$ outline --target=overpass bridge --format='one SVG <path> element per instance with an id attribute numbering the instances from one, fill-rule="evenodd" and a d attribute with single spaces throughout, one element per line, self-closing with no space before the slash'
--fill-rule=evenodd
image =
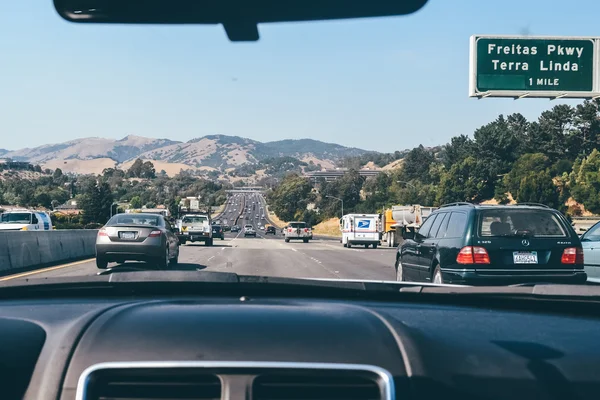
<path id="1" fill-rule="evenodd" d="M 231 189 L 226 191 L 228 193 L 260 193 L 264 192 L 264 187 L 260 186 L 247 186 L 245 187 L 239 187 Z"/>

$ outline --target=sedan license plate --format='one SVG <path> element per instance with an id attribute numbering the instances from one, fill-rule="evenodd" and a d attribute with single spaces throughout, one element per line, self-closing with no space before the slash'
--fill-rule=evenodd
<path id="1" fill-rule="evenodd" d="M 135 232 L 120 232 L 119 234 L 121 239 L 135 239 Z"/>
<path id="2" fill-rule="evenodd" d="M 538 264 L 538 259 L 537 252 L 533 251 L 534 252 L 513 252 L 513 258 L 514 264 Z"/>

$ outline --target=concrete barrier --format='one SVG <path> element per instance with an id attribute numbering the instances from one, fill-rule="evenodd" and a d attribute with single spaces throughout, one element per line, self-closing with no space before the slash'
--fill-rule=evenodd
<path id="1" fill-rule="evenodd" d="M 95 256 L 95 243 L 98 230 L 56 230 L 52 231 L 0 231 L 0 273 L 4 274 L 14 270 L 33 269 L 63 262 Z"/>

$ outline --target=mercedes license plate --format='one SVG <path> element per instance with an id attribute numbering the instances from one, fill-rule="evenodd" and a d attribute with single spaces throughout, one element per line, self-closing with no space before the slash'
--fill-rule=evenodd
<path id="1" fill-rule="evenodd" d="M 135 239 L 135 232 L 120 232 L 120 238 L 125 239 Z"/>
<path id="2" fill-rule="evenodd" d="M 538 263 L 538 259 L 537 252 L 533 251 L 531 252 L 513 252 L 513 258 L 514 264 L 536 264 Z"/>

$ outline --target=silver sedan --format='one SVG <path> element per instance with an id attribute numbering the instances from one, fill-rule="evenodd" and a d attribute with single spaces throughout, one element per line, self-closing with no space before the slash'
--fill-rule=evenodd
<path id="1" fill-rule="evenodd" d="M 166 269 L 170 264 L 177 264 L 179 255 L 179 242 L 172 226 L 162 215 L 138 213 L 136 214 L 118 214 L 112 217 L 99 231 L 96 242 L 96 266 L 101 269 L 106 269 L 109 262 L 143 261 L 155 264 L 160 268 Z"/>

